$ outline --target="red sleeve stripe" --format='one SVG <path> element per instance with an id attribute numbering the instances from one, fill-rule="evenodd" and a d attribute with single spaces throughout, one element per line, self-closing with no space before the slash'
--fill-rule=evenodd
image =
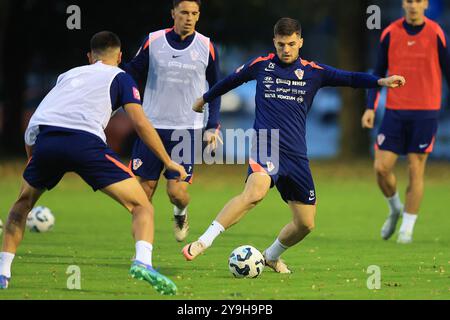
<path id="1" fill-rule="evenodd" d="M 304 66 L 310 65 L 312 67 L 318 69 L 323 70 L 325 69 L 321 67 L 314 62 L 310 62 L 306 60 L 301 59 L 301 64 Z"/>
<path id="2" fill-rule="evenodd" d="M 216 57 L 215 54 L 215 50 L 213 45 L 211 41 L 209 47 L 211 56 L 213 60 L 214 62 Z"/>
<path id="3" fill-rule="evenodd" d="M 150 41 L 150 39 L 148 39 L 144 45 L 143 48 L 143 50 L 145 50 L 149 47 Z"/>
<path id="4" fill-rule="evenodd" d="M 272 60 L 275 56 L 276 55 L 272 53 L 267 56 L 265 57 L 260 57 L 254 60 L 250 65 L 250 67 L 259 62 L 263 61 Z"/>

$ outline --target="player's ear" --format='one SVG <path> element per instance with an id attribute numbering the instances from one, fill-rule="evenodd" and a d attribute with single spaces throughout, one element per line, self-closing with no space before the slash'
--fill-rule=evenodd
<path id="1" fill-rule="evenodd" d="M 91 52 L 88 52 L 87 55 L 89 63 L 89 64 L 93 64 L 94 63 L 93 60 Z"/>
<path id="2" fill-rule="evenodd" d="M 300 37 L 299 44 L 299 45 L 300 50 L 302 48 L 304 43 L 304 39 Z"/>
<path id="3" fill-rule="evenodd" d="M 123 56 L 122 51 L 120 51 L 118 57 L 118 63 L 117 63 L 119 66 L 122 61 L 122 54 Z"/>
<path id="4" fill-rule="evenodd" d="M 173 9 L 171 9 L 171 15 L 173 19 L 174 21 L 175 19 L 175 10 Z"/>

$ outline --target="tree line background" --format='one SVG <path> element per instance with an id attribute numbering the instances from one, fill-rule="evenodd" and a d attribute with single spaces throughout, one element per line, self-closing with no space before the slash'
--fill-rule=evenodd
<path id="1" fill-rule="evenodd" d="M 111 30 L 118 34 L 123 43 L 124 61 L 133 57 L 146 34 L 151 31 L 172 26 L 170 12 L 172 0 L 152 1 L 130 0 L 123 2 L 101 0 L 97 1 L 78 0 L 0 0 L 0 110 L 0 157 L 23 154 L 23 117 L 26 104 L 37 104 L 41 101 L 27 101 L 27 93 L 30 89 L 30 73 L 46 75 L 56 75 L 76 66 L 86 64 L 86 53 L 89 49 L 89 39 L 95 33 L 102 30 Z M 207 35 L 220 46 L 239 46 L 245 48 L 272 48 L 272 27 L 280 17 L 289 16 L 300 20 L 305 31 L 305 46 L 301 55 L 310 60 L 318 60 L 339 68 L 356 71 L 363 71 L 373 67 L 377 42 L 382 30 L 367 30 L 367 7 L 374 3 L 382 8 L 382 28 L 401 14 L 401 1 L 381 0 L 377 1 L 357 0 L 336 1 L 332 0 L 282 0 L 277 2 L 266 0 L 203 0 L 198 31 Z M 368 132 L 361 129 L 359 120 L 364 110 L 366 98 L 363 90 L 341 89 L 342 105 L 339 120 L 341 127 L 341 141 L 352 141 L 352 143 L 341 143 L 339 156 L 343 157 L 368 156 L 369 137 Z M 78 5 L 81 9 L 81 30 L 68 30 L 65 23 L 69 16 L 65 11 L 69 5 Z M 315 38 L 314 33 L 319 30 L 331 34 L 333 41 L 324 44 L 321 38 Z M 48 81 L 37 84 L 50 90 L 52 83 Z M 444 9 L 448 10 L 448 0 L 434 0 L 444 4 Z"/>

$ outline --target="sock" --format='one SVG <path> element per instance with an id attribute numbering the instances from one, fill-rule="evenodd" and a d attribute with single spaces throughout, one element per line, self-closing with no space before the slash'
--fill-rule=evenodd
<path id="1" fill-rule="evenodd" d="M 136 260 L 141 262 L 147 265 L 152 266 L 152 253 L 153 245 L 145 241 L 139 241 L 137 242 L 136 243 Z"/>
<path id="2" fill-rule="evenodd" d="M 207 230 L 199 239 L 206 247 L 210 247 L 217 236 L 218 236 L 223 232 L 225 231 L 224 227 L 219 223 L 215 220 L 209 227 Z"/>
<path id="3" fill-rule="evenodd" d="M 401 227 L 400 228 L 400 232 L 404 232 L 411 233 L 413 232 L 414 226 L 418 216 L 417 214 L 412 214 L 404 212 L 403 214 L 403 218 Z"/>
<path id="4" fill-rule="evenodd" d="M 274 243 L 267 249 L 265 251 L 265 256 L 268 261 L 277 261 L 280 257 L 288 248 L 289 247 L 284 246 L 277 238 Z"/>
<path id="5" fill-rule="evenodd" d="M 0 255 L 0 275 L 7 276 L 5 277 L 10 278 L 11 276 L 11 266 L 15 255 L 10 253 L 5 252 L 1 252 Z"/>
<path id="6" fill-rule="evenodd" d="M 187 212 L 187 207 L 186 207 L 183 209 L 181 209 L 176 206 L 174 206 L 174 215 L 177 216 L 185 216 Z"/>
<path id="7" fill-rule="evenodd" d="M 390 210 L 390 214 L 397 213 L 401 212 L 403 206 L 400 199 L 398 192 L 396 192 L 395 195 L 390 198 L 386 198 L 387 201 L 389 205 Z"/>

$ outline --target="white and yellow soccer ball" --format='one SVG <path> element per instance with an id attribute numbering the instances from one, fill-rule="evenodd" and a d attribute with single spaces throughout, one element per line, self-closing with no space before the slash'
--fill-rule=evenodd
<path id="1" fill-rule="evenodd" d="M 55 223 L 55 218 L 50 209 L 46 207 L 40 206 L 32 209 L 29 214 L 27 220 L 26 225 L 28 229 L 32 232 L 46 232 L 50 231 L 53 227 Z"/>
<path id="2" fill-rule="evenodd" d="M 265 260 L 263 256 L 260 251 L 253 247 L 249 245 L 244 245 L 246 246 L 241 246 L 233 250 L 229 258 L 228 263 L 229 269 L 232 274 L 237 278 L 255 278 L 259 276 L 262 272 L 264 268 L 265 264 Z"/>

